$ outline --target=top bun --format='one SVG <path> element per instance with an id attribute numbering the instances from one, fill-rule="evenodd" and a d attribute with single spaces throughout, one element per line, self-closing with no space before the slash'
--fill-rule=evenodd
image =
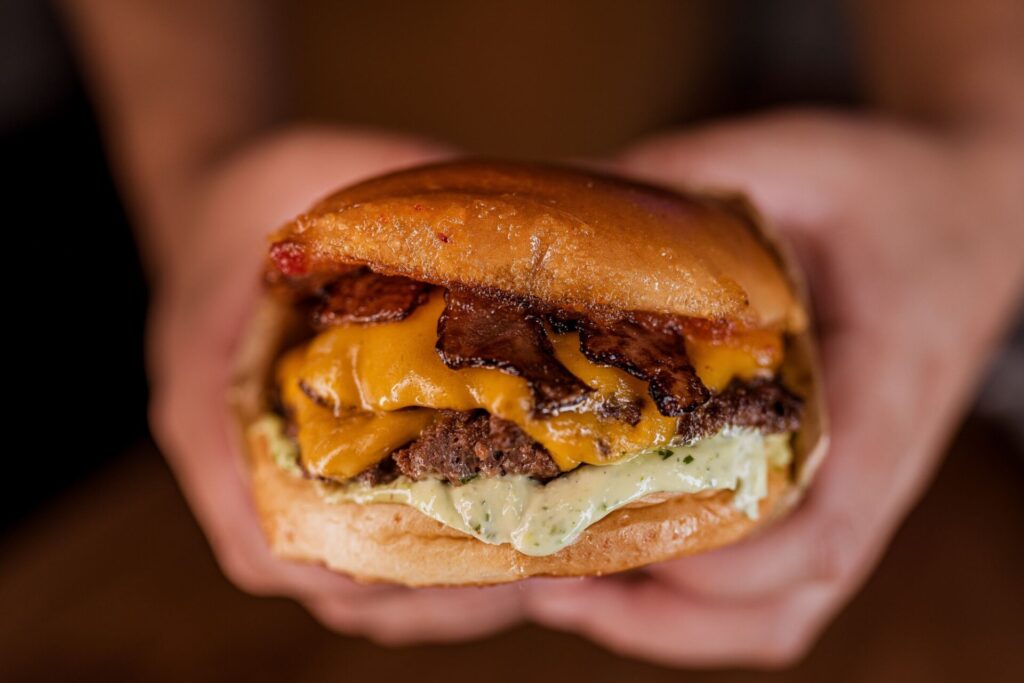
<path id="1" fill-rule="evenodd" d="M 762 235 L 756 214 L 742 198 L 687 194 L 582 171 L 517 163 L 464 160 L 414 168 L 373 179 L 330 195 L 278 231 L 271 239 L 290 245 L 303 270 L 314 271 L 351 263 L 365 264 L 379 271 L 443 285 L 456 283 L 502 291 L 570 309 L 593 307 L 643 311 L 700 318 L 734 320 L 746 326 L 802 332 L 808 320 L 778 255 Z"/>

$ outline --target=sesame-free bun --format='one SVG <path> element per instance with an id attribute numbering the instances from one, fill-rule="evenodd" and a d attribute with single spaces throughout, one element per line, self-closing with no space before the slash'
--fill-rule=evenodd
<path id="1" fill-rule="evenodd" d="M 415 168 L 375 178 L 332 194 L 276 232 L 271 240 L 286 245 L 308 270 L 326 269 L 349 263 L 366 264 L 378 271 L 444 285 L 461 284 L 501 291 L 566 308 L 605 307 L 704 318 L 733 319 L 753 327 L 773 327 L 797 333 L 806 327 L 807 317 L 780 262 L 760 232 L 756 215 L 743 198 L 685 194 L 607 176 L 558 167 L 517 163 L 464 160 Z"/>
<path id="2" fill-rule="evenodd" d="M 370 181 L 335 194 L 279 232 L 275 239 L 302 244 L 312 271 L 322 262 L 366 263 L 379 270 L 444 284 L 474 284 L 565 305 L 601 306 L 705 317 L 738 318 L 787 330 L 787 351 L 781 371 L 785 384 L 806 399 L 801 431 L 793 438 L 794 464 L 788 471 L 772 470 L 758 520 L 751 520 L 732 504 L 732 491 L 651 497 L 616 511 L 587 529 L 575 543 L 547 557 L 524 556 L 509 545 L 489 545 L 402 505 L 340 503 L 323 500 L 314 482 L 285 472 L 271 460 L 265 441 L 249 427 L 268 410 L 273 364 L 293 338 L 298 316 L 281 299 L 266 296 L 242 340 L 230 400 L 248 460 L 254 504 L 272 550 L 280 557 L 319 564 L 364 581 L 383 581 L 415 586 L 493 585 L 534 576 L 583 576 L 607 574 L 730 544 L 771 523 L 797 502 L 825 448 L 816 360 L 797 274 L 758 228 L 758 221 L 744 201 L 675 194 L 604 177 L 547 168 L 463 161 L 408 171 Z"/>
<path id="3" fill-rule="evenodd" d="M 754 521 L 732 504 L 732 491 L 675 496 L 653 504 L 647 501 L 617 510 L 584 531 L 575 543 L 549 556 L 530 556 L 519 553 L 509 544 L 491 545 L 437 522 L 411 507 L 398 504 L 342 504 L 326 502 L 310 481 L 288 474 L 272 461 L 261 438 L 250 438 L 253 494 L 265 534 L 275 554 L 286 559 L 320 564 L 363 581 L 385 581 L 417 587 L 499 584 L 536 576 L 589 576 L 617 572 L 684 555 L 704 551 L 734 542 L 768 521 L 780 510 L 791 485 L 786 473 L 777 469 L 770 472 L 768 497 L 761 502 L 762 519 Z"/>

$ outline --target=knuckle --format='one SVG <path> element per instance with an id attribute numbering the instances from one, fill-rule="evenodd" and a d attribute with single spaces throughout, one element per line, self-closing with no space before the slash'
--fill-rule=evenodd
<path id="1" fill-rule="evenodd" d="M 804 659 L 815 644 L 824 627 L 835 610 L 840 590 L 833 586 L 806 586 L 792 593 L 775 606 L 772 618 L 766 620 L 766 627 L 757 656 L 758 664 L 768 668 L 784 668 L 794 666 Z"/>
<path id="2" fill-rule="evenodd" d="M 153 394 L 150 400 L 147 411 L 150 428 L 155 440 L 164 447 L 171 440 L 173 433 L 173 404 L 166 390 L 159 390 Z"/>
<path id="3" fill-rule="evenodd" d="M 188 419 L 187 407 L 181 394 L 169 387 L 161 387 L 154 392 L 147 408 L 147 419 L 153 439 L 164 455 L 173 458 L 188 450 L 190 444 L 189 431 L 184 424 Z"/>
<path id="4" fill-rule="evenodd" d="M 855 569 L 857 559 L 860 555 L 861 535 L 853 518 L 844 513 L 836 513 L 827 521 L 819 538 L 812 544 L 810 554 L 810 574 L 816 581 L 830 583 L 841 581 Z"/>
<path id="5" fill-rule="evenodd" d="M 316 620 L 326 628 L 334 632 L 346 635 L 370 636 L 370 630 L 364 620 L 356 612 L 336 603 L 327 603 L 316 601 L 304 601 L 303 605 Z"/>
<path id="6" fill-rule="evenodd" d="M 273 595 L 279 592 L 276 582 L 269 576 L 251 563 L 238 552 L 224 553 L 218 558 L 222 571 L 233 584 L 244 592 L 257 596 L 266 596 Z"/>
<path id="7" fill-rule="evenodd" d="M 776 649 L 759 653 L 755 660 L 755 664 L 761 668 L 777 670 L 790 668 L 797 665 L 801 660 L 803 656 L 803 649 L 799 649 L 791 647 L 786 649 Z"/>
<path id="8" fill-rule="evenodd" d="M 774 668 L 787 668 L 795 665 L 803 659 L 809 648 L 809 640 L 802 629 L 789 629 L 776 636 L 772 645 L 764 654 L 764 665 Z"/>
<path id="9" fill-rule="evenodd" d="M 762 667 L 775 669 L 787 668 L 797 664 L 805 657 L 813 641 L 813 630 L 810 618 L 804 614 L 795 614 L 777 620 L 770 628 L 764 639 L 762 646 L 755 654 L 756 662 Z"/>

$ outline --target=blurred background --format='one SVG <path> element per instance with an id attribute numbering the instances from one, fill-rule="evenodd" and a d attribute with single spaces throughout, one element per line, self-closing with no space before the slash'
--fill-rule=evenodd
<path id="1" fill-rule="evenodd" d="M 783 673 L 680 673 L 616 657 L 574 637 L 526 626 L 476 644 L 391 650 L 330 634 L 290 601 L 245 596 L 224 580 L 147 432 L 143 343 L 147 290 L 129 225 L 105 159 L 100 130 L 56 6 L 37 0 L 0 0 L 0 131 L 5 169 L 6 247 L 15 409 L 0 506 L 0 680 L 315 680 L 331 677 L 401 680 L 415 667 L 416 680 L 520 680 L 527 671 L 524 650 L 552 676 L 610 679 L 809 680 L 1022 680 L 1024 651 L 1020 646 L 1024 593 L 1024 335 L 1020 330 L 997 362 L 931 490 L 906 523 L 876 574 L 801 666 Z M 532 157 L 595 156 L 665 127 L 782 104 L 858 105 L 855 65 L 840 2 L 807 0 L 704 2 L 645 1 L 368 3 L 315 1 L 281 4 L 280 61 L 286 74 L 291 117 L 369 124 L 424 133 L 474 152 Z"/>

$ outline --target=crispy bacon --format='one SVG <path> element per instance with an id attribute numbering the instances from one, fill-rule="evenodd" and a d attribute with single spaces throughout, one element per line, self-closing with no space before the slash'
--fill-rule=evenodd
<path id="1" fill-rule="evenodd" d="M 286 277 L 299 277 L 308 274 L 308 263 L 307 254 L 304 246 L 298 243 L 289 241 L 283 241 L 272 244 L 269 250 L 270 259 L 277 272 Z"/>
<path id="2" fill-rule="evenodd" d="M 400 321 L 405 318 L 427 299 L 431 288 L 429 284 L 398 276 L 387 276 L 365 269 L 361 269 L 341 275 L 322 286 L 317 293 L 319 301 L 314 308 L 313 319 L 315 327 L 322 328 L 340 324 Z"/>
<path id="3" fill-rule="evenodd" d="M 437 351 L 447 366 L 454 369 L 473 367 L 494 367 L 527 380 L 534 398 L 534 412 L 540 415 L 552 415 L 578 404 L 593 390 L 573 375 L 556 359 L 540 318 L 516 302 L 483 296 L 463 290 L 449 289 L 446 294 L 446 306 L 438 322 Z"/>
<path id="4" fill-rule="evenodd" d="M 683 335 L 667 326 L 641 323 L 626 318 L 614 321 L 583 320 L 579 322 L 581 352 L 591 361 L 617 367 L 649 383 L 649 391 L 661 413 L 667 416 L 683 416 L 710 399 L 710 392 L 701 382 L 687 357 Z"/>
<path id="5" fill-rule="evenodd" d="M 661 413 L 672 417 L 705 416 L 695 422 L 718 421 L 722 413 L 750 415 L 748 394 L 733 393 L 724 401 L 709 402 L 711 395 L 697 375 L 686 354 L 685 338 L 691 335 L 711 339 L 726 338 L 735 332 L 731 322 L 673 318 L 633 312 L 628 318 L 612 319 L 559 309 L 530 307 L 526 302 L 462 288 L 446 289 L 446 307 L 438 322 L 437 352 L 449 368 L 491 367 L 525 378 L 531 390 L 536 416 L 550 416 L 580 404 L 594 390 L 569 372 L 554 355 L 544 322 L 557 333 L 579 331 L 581 352 L 593 362 L 614 366 L 648 382 L 650 394 Z M 309 273 L 305 266 L 305 254 L 287 242 L 274 245 L 272 260 L 282 276 L 275 284 L 289 291 L 297 303 L 313 306 L 312 321 L 316 329 L 342 324 L 402 321 L 427 299 L 434 285 L 403 277 L 383 275 L 360 266 L 339 264 L 333 273 Z M 637 424 L 640 412 L 640 403 L 621 404 L 605 401 L 593 407 L 602 418 Z M 786 416 L 792 414 L 789 403 L 782 401 Z M 757 398 L 763 400 L 767 390 L 758 390 Z M 683 433 L 694 430 L 684 425 Z"/>
<path id="6" fill-rule="evenodd" d="M 571 312 L 556 310 L 546 311 L 544 318 L 554 332 L 561 334 L 577 331 L 583 316 L 580 314 Z"/>

